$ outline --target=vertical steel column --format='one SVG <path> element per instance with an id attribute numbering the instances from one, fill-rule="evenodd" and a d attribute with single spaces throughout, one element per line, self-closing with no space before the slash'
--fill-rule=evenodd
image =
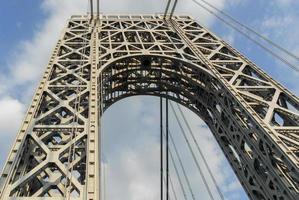
<path id="1" fill-rule="evenodd" d="M 88 140 L 87 146 L 88 150 L 87 161 L 87 173 L 86 180 L 87 178 L 86 187 L 86 200 L 100 200 L 100 174 L 101 170 L 100 157 L 101 156 L 100 149 L 101 149 L 100 144 L 101 144 L 100 139 L 100 131 L 99 118 L 100 116 L 98 112 L 98 105 L 99 101 L 98 96 L 98 79 L 97 75 L 98 59 L 98 32 L 99 24 L 96 18 L 94 22 L 94 27 L 92 27 L 91 42 L 91 53 L 90 51 L 91 64 L 90 90 L 89 109 L 89 123 L 87 140 Z"/>

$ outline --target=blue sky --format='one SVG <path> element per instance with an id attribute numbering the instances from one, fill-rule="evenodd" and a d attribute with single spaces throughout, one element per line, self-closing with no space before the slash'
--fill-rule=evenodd
<path id="1" fill-rule="evenodd" d="M 3 4 L 0 8 L 1 17 L 0 22 L 0 30 L 1 30 L 0 34 L 1 46 L 0 51 L 1 71 L 5 67 L 9 67 L 5 63 L 7 57 L 13 54 L 19 43 L 25 40 L 29 40 L 33 35 L 36 29 L 42 22 L 47 15 L 40 9 L 40 5 L 33 0 L 29 0 L 25 2 L 14 0 L 8 1 L 3 2 Z"/>
<path id="2" fill-rule="evenodd" d="M 18 0 L 2 1 L 0 9 L 0 111 L 0 164 L 2 168 L 12 142 L 16 134 L 40 76 L 49 59 L 51 52 L 67 18 L 72 14 L 82 13 L 86 11 L 87 1 L 79 0 L 44 0 L 40 1 L 32 0 L 22 1 Z M 148 140 L 157 148 L 157 143 L 155 134 L 150 137 L 148 132 L 157 133 L 159 127 L 151 128 L 156 125 L 157 111 L 151 111 L 158 107 L 157 100 L 153 98 L 142 98 L 138 97 L 122 101 L 109 109 L 105 117 L 104 137 L 108 140 L 105 144 L 104 152 L 113 158 L 107 164 L 111 181 L 108 185 L 108 193 L 112 199 L 117 199 L 117 195 L 122 195 L 121 191 L 129 176 L 133 165 L 143 163 L 142 154 L 134 152 L 133 145 L 129 146 L 124 142 L 115 142 L 112 138 L 122 130 L 127 129 L 126 134 L 130 133 L 130 137 L 124 137 L 123 141 L 129 141 L 142 133 L 146 137 L 140 139 L 142 146 L 135 145 L 135 149 L 144 150 L 143 146 L 149 145 Z M 257 30 L 299 56 L 299 28 L 298 24 L 299 18 L 299 2 L 295 0 L 259 0 L 255 1 L 245 0 L 211 0 L 215 5 L 231 14 L 241 21 Z M 183 14 L 189 14 L 193 16 L 201 23 L 230 43 L 268 73 L 298 96 L 299 92 L 299 77 L 298 73 L 291 71 L 281 62 L 276 60 L 254 44 L 230 29 L 199 8 L 189 0 L 179 2 L 177 12 Z M 206 133 L 206 140 L 209 145 L 205 145 L 207 155 L 216 154 L 215 159 L 209 161 L 215 165 L 215 174 L 221 181 L 222 188 L 231 199 L 246 199 L 244 193 L 238 184 L 234 185 L 235 179 L 228 178 L 233 174 L 212 137 L 199 119 L 190 112 L 186 111 L 188 118 L 192 123 L 192 127 L 200 132 Z M 161 13 L 164 9 L 166 1 L 155 0 L 151 1 L 139 0 L 126 0 L 122 1 L 112 0 L 102 1 L 102 11 L 109 13 Z M 153 188 L 153 183 L 149 181 L 144 188 L 138 188 L 135 183 L 141 183 L 134 179 L 130 182 L 133 189 L 137 190 L 142 194 Z M 140 171 L 139 177 L 148 178 L 144 171 Z M 114 194 L 109 191 L 117 187 L 120 193 Z M 122 122 L 119 126 L 113 127 L 113 121 Z M 144 121 L 135 127 L 134 122 L 141 119 Z M 127 172 L 127 176 L 122 176 L 116 173 L 117 170 L 123 174 Z M 136 199 L 141 196 L 135 195 L 127 198 Z M 124 164 L 123 171 L 116 167 Z M 176 126 L 173 122 L 173 129 L 177 130 Z M 230 189 L 225 185 L 232 185 Z M 152 150 L 146 153 L 153 154 Z M 221 174 L 224 167 L 225 173 Z M 115 115 L 121 111 L 121 115 Z M 130 128 L 126 124 L 131 124 Z M 153 177 L 158 175 L 153 173 Z"/>

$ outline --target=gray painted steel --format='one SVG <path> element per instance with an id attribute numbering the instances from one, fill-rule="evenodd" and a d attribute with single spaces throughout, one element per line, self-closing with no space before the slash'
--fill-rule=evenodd
<path id="1" fill-rule="evenodd" d="M 188 16 L 175 16 L 171 19 L 164 20 L 162 15 L 141 15 L 123 16 L 101 15 L 99 19 L 91 19 L 87 16 L 73 16 L 68 22 L 57 44 L 18 134 L 2 173 L 0 181 L 0 200 L 17 200 L 84 199 L 93 200 L 100 199 L 100 117 L 107 108 L 117 101 L 133 95 L 162 95 L 187 107 L 196 113 L 207 123 L 243 186 L 251 199 L 260 200 L 265 199 L 290 200 L 299 199 L 299 161 L 299 99 L 234 49 Z"/>

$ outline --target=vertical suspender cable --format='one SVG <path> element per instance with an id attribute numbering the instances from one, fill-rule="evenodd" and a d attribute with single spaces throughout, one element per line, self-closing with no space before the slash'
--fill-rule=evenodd
<path id="1" fill-rule="evenodd" d="M 175 200 L 179 200 L 178 199 L 174 186 L 173 182 L 171 178 L 171 176 L 169 176 L 169 179 L 172 191 L 173 191 L 173 195 Z"/>
<path id="2" fill-rule="evenodd" d="M 177 5 L 178 0 L 175 0 L 174 4 L 171 11 L 170 18 L 172 18 L 174 12 Z"/>
<path id="3" fill-rule="evenodd" d="M 76 85 L 77 85 L 75 92 L 76 96 L 74 102 L 74 110 L 70 138 L 70 142 L 71 144 L 69 148 L 68 155 L 67 170 L 66 177 L 66 181 L 64 185 L 65 189 L 63 196 L 68 199 L 70 198 L 71 189 L 72 185 L 72 181 L 74 165 L 75 163 L 71 165 L 71 168 L 69 172 L 69 165 L 75 160 L 76 152 L 77 126 L 79 122 L 80 109 L 81 97 L 80 93 L 82 92 L 81 90 L 80 81 L 78 81 Z M 85 54 L 88 43 L 87 38 L 85 38 L 85 43 L 83 40 L 83 48 L 81 58 L 79 65 L 81 67 L 78 71 L 79 73 L 79 77 L 81 73 L 82 78 L 83 77 L 84 71 L 84 63 L 83 58 Z M 82 36 L 84 41 L 84 33 L 82 33 Z M 68 176 L 70 176 L 69 180 L 68 181 Z M 70 186 L 70 192 L 68 189 Z M 88 11 L 88 6 L 87 9 Z"/>
<path id="4" fill-rule="evenodd" d="M 166 8 L 164 13 L 164 17 L 163 17 L 165 21 L 166 17 L 166 16 L 168 12 L 170 5 L 172 1 L 173 0 L 168 0 Z M 170 18 L 172 18 L 174 12 L 177 5 L 178 0 L 175 0 L 175 1 L 172 8 L 170 12 Z"/>
<path id="5" fill-rule="evenodd" d="M 166 98 L 166 200 L 169 200 L 169 125 L 168 114 L 169 116 L 168 107 L 168 101 L 169 101 L 167 97 Z"/>
<path id="6" fill-rule="evenodd" d="M 170 140 L 173 146 L 176 157 L 178 158 L 179 164 L 181 168 L 185 179 L 190 193 L 191 193 L 192 199 L 195 200 L 195 196 L 191 186 L 191 184 L 188 178 L 187 173 L 184 166 L 180 155 L 176 145 L 175 143 L 171 132 L 169 132 Z"/>
<path id="7" fill-rule="evenodd" d="M 163 200 L 163 171 L 164 171 L 163 168 L 163 99 L 161 95 L 160 98 L 160 190 L 161 200 Z"/>
<path id="8" fill-rule="evenodd" d="M 100 5 L 99 0 L 97 0 L 97 17 L 99 20 L 100 7 Z"/>
<path id="9" fill-rule="evenodd" d="M 74 138 L 73 148 L 71 152 L 72 153 L 71 157 L 72 155 L 71 161 L 74 162 L 76 153 L 76 148 L 77 136 L 76 131 L 77 133 L 77 127 L 79 123 L 80 107 L 81 101 L 81 97 L 80 93 L 82 92 L 81 87 L 80 85 L 79 87 L 80 82 L 78 82 L 78 87 L 76 93 L 77 96 L 74 103 L 75 105 L 75 113 L 76 111 L 75 120 L 75 124 L 73 132 Z M 83 42 L 83 47 L 81 59 L 82 60 L 81 64 L 81 68 L 79 71 L 79 77 L 81 73 L 82 78 L 84 78 L 84 63 L 83 58 L 86 52 L 86 51 L 88 44 L 87 38 L 88 32 L 87 30 L 87 32 L 85 40 L 85 42 Z M 73 175 L 74 165 L 71 165 L 70 178 L 70 185 L 69 185 L 71 188 Z M 84 39 L 84 35 L 82 32 L 82 36 Z M 70 197 L 71 196 L 68 196 L 68 200 Z"/>
<path id="10" fill-rule="evenodd" d="M 185 116 L 178 104 L 176 104 L 179 111 L 183 119 L 183 120 L 186 125 L 189 132 L 195 144 L 197 149 L 199 152 L 202 159 L 203 160 L 206 167 L 218 192 L 222 200 L 224 200 L 224 196 L 221 191 L 221 190 L 216 181 L 209 166 L 207 161 L 204 156 L 202 151 L 201 150 L 199 145 L 194 135 L 194 133 L 193 133 L 189 124 L 187 121 Z"/>
<path id="11" fill-rule="evenodd" d="M 163 127 L 163 105 L 162 88 L 162 63 L 160 63 L 160 83 L 159 87 L 160 91 L 160 195 L 161 200 L 164 200 L 164 181 L 163 183 L 164 177 L 164 149 L 163 142 L 164 144 Z"/>
<path id="12" fill-rule="evenodd" d="M 178 181 L 183 194 L 185 200 L 188 200 L 186 192 L 181 178 L 177 167 L 175 163 L 174 157 L 173 156 L 171 152 L 170 154 L 171 162 L 173 163 L 174 169 L 177 176 Z"/>
<path id="13" fill-rule="evenodd" d="M 170 4 L 172 0 L 168 0 L 166 8 L 164 14 L 164 19 L 166 19 L 166 16 L 168 12 Z"/>
<path id="14" fill-rule="evenodd" d="M 186 133 L 183 128 L 176 113 L 172 104 L 170 103 L 171 108 L 173 112 L 177 122 L 183 134 L 185 140 L 187 144 L 192 156 L 195 163 L 199 171 L 202 178 L 204 184 L 208 192 L 210 199 L 214 199 L 213 194 L 212 196 L 212 192 L 208 184 L 207 180 L 206 180 L 203 172 L 197 159 L 196 158 L 194 151 L 193 151 L 190 143 L 187 137 Z"/>
<path id="15" fill-rule="evenodd" d="M 91 20 L 93 17 L 93 0 L 90 0 L 90 10 Z"/>
<path id="16" fill-rule="evenodd" d="M 185 200 L 187 200 L 187 195 L 184 187 L 183 184 L 182 180 L 180 176 L 179 171 L 176 164 L 173 156 L 170 149 L 169 150 L 170 156 L 172 164 L 173 164 L 174 170 L 178 180 L 180 188 L 181 188 L 183 195 Z M 174 185 L 170 176 L 169 177 L 169 178 L 173 192 L 176 200 L 177 200 L 177 195 L 174 188 Z M 163 133 L 163 137 L 166 137 L 166 135 L 164 131 Z M 164 177 L 163 181 L 166 182 L 166 180 Z"/>
<path id="17" fill-rule="evenodd" d="M 170 147 L 169 149 L 169 153 L 171 160 L 172 163 L 175 171 L 175 173 L 177 177 L 177 179 L 179 183 L 179 185 L 181 189 L 185 200 L 188 200 L 186 191 L 185 190 L 181 176 L 180 176 L 178 168 L 175 162 L 175 160 L 172 153 Z M 166 181 L 164 178 L 163 181 L 164 179 L 166 183 L 167 182 L 167 178 L 170 178 L 169 179 L 169 181 L 171 185 L 171 187 L 173 191 L 175 199 L 177 200 L 177 195 L 175 191 L 174 186 L 172 181 L 171 176 L 167 177 L 166 177 Z M 166 135 L 165 132 L 162 132 L 164 138 L 165 137 L 166 139 Z M 171 135 L 169 131 L 170 137 Z"/>

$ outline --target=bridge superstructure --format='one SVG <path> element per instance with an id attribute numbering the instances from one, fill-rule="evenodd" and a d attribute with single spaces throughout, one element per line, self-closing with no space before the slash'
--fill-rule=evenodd
<path id="1" fill-rule="evenodd" d="M 161 15 L 101 15 L 97 18 L 81 15 L 71 17 L 59 39 L 37 89 L 17 137 L 9 154 L 0 179 L 0 200 L 30 200 L 73 199 L 100 200 L 100 171 L 101 117 L 106 109 L 118 100 L 135 95 L 148 95 L 161 96 L 177 102 L 192 110 L 208 125 L 242 185 L 251 199 L 260 200 L 290 200 L 299 199 L 299 99 L 231 46 L 188 16 L 175 16 L 166 19 Z"/>

